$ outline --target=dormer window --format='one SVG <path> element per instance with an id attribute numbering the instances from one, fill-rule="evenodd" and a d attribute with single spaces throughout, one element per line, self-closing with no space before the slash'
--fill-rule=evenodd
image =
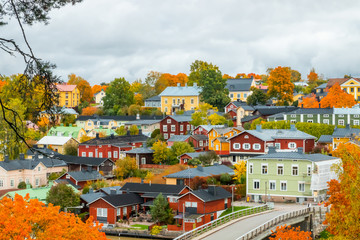
<path id="1" fill-rule="evenodd" d="M 249 136 L 247 135 L 244 136 L 245 139 L 249 139 Z"/>

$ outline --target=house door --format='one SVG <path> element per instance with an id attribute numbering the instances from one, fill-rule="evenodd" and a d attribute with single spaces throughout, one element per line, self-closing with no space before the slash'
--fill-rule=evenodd
<path id="1" fill-rule="evenodd" d="M 215 220 L 214 219 L 214 214 L 211 214 L 211 221 Z"/>
<path id="2" fill-rule="evenodd" d="M 176 182 L 177 185 L 184 185 L 184 179 L 177 179 Z"/>

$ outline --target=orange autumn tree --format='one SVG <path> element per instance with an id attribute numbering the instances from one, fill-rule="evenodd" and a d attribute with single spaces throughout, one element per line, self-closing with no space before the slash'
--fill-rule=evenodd
<path id="1" fill-rule="evenodd" d="M 82 110 L 82 114 L 80 115 L 86 116 L 90 116 L 95 114 L 98 110 L 98 108 L 94 107 L 87 107 L 83 109 Z"/>
<path id="2" fill-rule="evenodd" d="M 308 97 L 303 98 L 303 100 L 298 104 L 303 108 L 319 108 L 319 103 L 316 98 L 314 93 L 310 95 L 312 96 Z"/>
<path id="3" fill-rule="evenodd" d="M 334 84 L 329 90 L 328 94 L 320 101 L 321 108 L 332 108 L 351 107 L 355 105 L 356 103 L 354 96 L 343 91 L 338 83 Z"/>
<path id="4" fill-rule="evenodd" d="M 345 144 L 340 144 L 337 149 L 333 152 L 333 156 L 341 158 L 341 163 L 332 167 L 338 174 L 338 180 L 333 179 L 328 183 L 329 187 L 328 194 L 331 196 L 324 206 L 330 206 L 330 212 L 326 213 L 326 220 L 324 223 L 329 225 L 327 229 L 331 234 L 335 235 L 335 239 L 360 239 L 360 200 L 359 202 L 360 196 L 360 147 L 357 145 L 349 143 Z"/>
<path id="5" fill-rule="evenodd" d="M 98 85 L 94 85 L 93 87 L 92 85 L 91 92 L 92 90 L 92 95 L 93 95 L 101 91 L 101 90 L 106 91 L 107 86 L 105 84 L 104 86 Z"/>
<path id="6" fill-rule="evenodd" d="M 103 240 L 107 239 L 104 233 L 98 231 L 103 227 L 97 223 L 94 225 L 91 217 L 84 224 L 80 218 L 71 213 L 59 212 L 60 207 L 51 204 L 47 207 L 41 202 L 36 199 L 29 199 L 29 194 L 24 198 L 19 195 L 15 195 L 14 201 L 6 197 L 0 201 L 0 233 L 1 239 L 29 239 L 46 240 L 55 239 L 59 240 L 78 239 L 96 240 L 98 239 Z"/>
<path id="7" fill-rule="evenodd" d="M 235 78 L 227 74 L 223 74 L 222 78 L 225 79 L 233 79 Z"/>
<path id="8" fill-rule="evenodd" d="M 160 77 L 155 83 L 155 89 L 158 94 L 162 92 L 166 87 L 171 86 L 177 86 L 177 85 L 179 82 L 181 86 L 183 86 L 188 82 L 188 78 L 186 74 L 182 73 L 176 74 L 178 75 L 174 75 L 167 73 L 163 73 Z"/>
<path id="9" fill-rule="evenodd" d="M 311 232 L 300 231 L 300 227 L 295 228 L 290 226 L 285 225 L 283 226 L 279 226 L 277 227 L 275 233 L 273 230 L 272 233 L 273 233 L 269 238 L 269 240 L 312 240 L 311 233 Z"/>
<path id="10" fill-rule="evenodd" d="M 268 93 L 269 97 L 273 97 L 277 99 L 278 100 L 277 105 L 284 105 L 293 101 L 293 93 L 294 85 L 291 81 L 291 71 L 289 67 L 283 67 L 279 66 L 271 71 L 267 81 L 268 85 Z"/>
<path id="11" fill-rule="evenodd" d="M 308 75 L 307 76 L 309 84 L 315 83 L 315 82 L 319 80 L 318 75 L 315 71 L 315 69 L 312 69 Z"/>

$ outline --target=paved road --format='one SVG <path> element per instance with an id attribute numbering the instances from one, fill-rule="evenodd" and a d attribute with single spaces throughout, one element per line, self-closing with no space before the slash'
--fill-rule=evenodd
<path id="1" fill-rule="evenodd" d="M 247 218 L 243 220 L 237 222 L 212 234 L 212 235 L 204 237 L 203 239 L 210 240 L 234 240 L 242 235 L 255 228 L 269 220 L 270 220 L 277 216 L 285 213 L 289 211 L 286 210 L 277 210 L 279 211 L 275 211 L 260 215 Z"/>

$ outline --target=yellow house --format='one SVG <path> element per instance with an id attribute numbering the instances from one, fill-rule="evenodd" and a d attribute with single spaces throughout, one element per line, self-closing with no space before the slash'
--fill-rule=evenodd
<path id="1" fill-rule="evenodd" d="M 200 94 L 201 88 L 194 83 L 194 86 L 187 86 L 186 83 L 184 87 L 179 85 L 175 87 L 168 87 L 159 95 L 161 99 L 161 111 L 166 114 L 169 115 L 174 112 L 179 110 L 183 110 L 187 111 L 189 110 L 193 110 L 199 106 L 200 102 Z"/>
<path id="2" fill-rule="evenodd" d="M 297 101 L 305 95 L 302 93 L 296 93 L 298 92 L 294 93 L 293 98 L 293 102 Z"/>
<path id="3" fill-rule="evenodd" d="M 223 139 L 221 138 L 223 138 L 227 139 L 236 135 L 243 131 L 242 130 L 238 128 L 234 127 L 231 127 L 227 128 L 213 128 L 209 131 L 208 135 L 209 141 L 209 150 L 218 151 L 220 151 L 220 149 L 226 149 L 226 147 L 229 151 L 229 143 Z"/>
<path id="4" fill-rule="evenodd" d="M 354 98 L 356 101 L 360 101 L 360 79 L 355 78 L 351 78 L 349 79 L 340 85 L 342 87 L 340 88 L 346 91 L 346 92 L 354 96 Z"/>
<path id="5" fill-rule="evenodd" d="M 359 137 L 360 133 L 360 129 L 356 128 L 352 128 L 348 125 L 347 124 L 345 128 L 341 128 L 335 127 L 334 131 L 332 135 L 323 135 L 319 138 L 318 143 L 319 144 L 326 144 L 328 147 L 330 151 L 337 149 L 340 144 L 343 144 L 348 142 Z"/>
<path id="6" fill-rule="evenodd" d="M 76 85 L 72 85 L 60 84 L 56 86 L 59 96 L 59 101 L 58 106 L 64 107 L 68 107 L 72 108 L 78 106 L 80 101 L 80 92 Z"/>
<path id="7" fill-rule="evenodd" d="M 231 100 L 231 102 L 240 100 L 242 101 L 246 101 L 247 97 L 252 94 L 251 87 L 256 87 L 255 79 L 251 78 L 241 78 L 239 79 L 227 79 L 227 85 L 226 87 L 229 91 L 229 96 Z"/>
<path id="8" fill-rule="evenodd" d="M 87 131 L 90 131 L 94 129 L 101 129 L 99 128 L 106 129 L 116 129 L 118 126 L 118 122 L 114 120 L 110 119 L 102 119 L 99 118 L 95 119 L 88 119 L 85 123 L 84 129 Z"/>

